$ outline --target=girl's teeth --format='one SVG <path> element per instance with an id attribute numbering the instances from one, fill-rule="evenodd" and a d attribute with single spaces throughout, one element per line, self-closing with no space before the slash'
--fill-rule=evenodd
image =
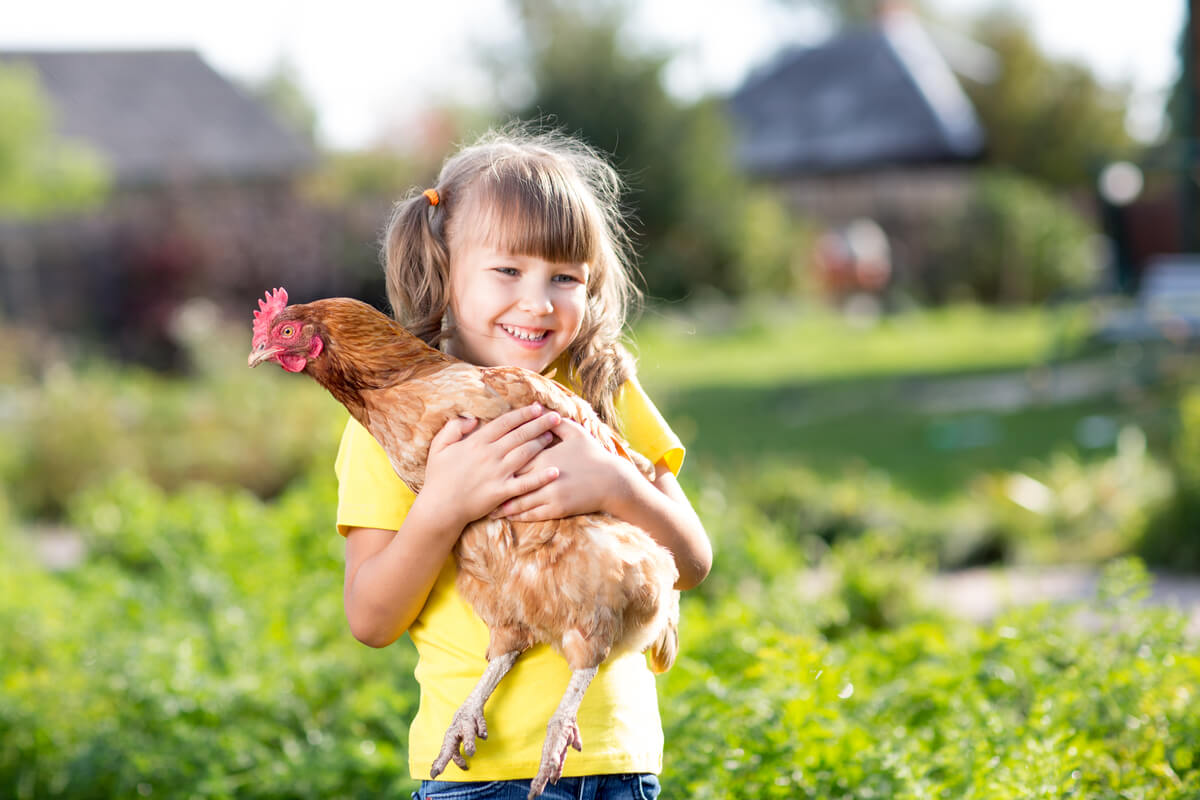
<path id="1" fill-rule="evenodd" d="M 528 341 L 537 341 L 545 337 L 546 332 L 544 331 L 538 334 L 532 334 L 516 329 L 505 326 L 503 327 L 510 335 Z"/>

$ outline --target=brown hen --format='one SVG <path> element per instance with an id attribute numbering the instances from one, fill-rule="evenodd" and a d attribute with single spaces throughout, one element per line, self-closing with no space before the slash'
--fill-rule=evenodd
<path id="1" fill-rule="evenodd" d="M 673 588 L 678 576 L 672 556 L 643 530 L 604 514 L 587 514 L 546 522 L 529 523 L 485 518 L 469 524 L 456 543 L 457 589 L 490 629 L 486 669 L 473 691 L 454 715 L 430 772 L 435 778 L 452 759 L 465 770 L 477 737 L 486 735 L 483 706 L 522 652 L 543 641 L 566 658 L 572 674 L 559 706 L 549 721 L 540 766 L 528 797 L 534 797 L 561 775 L 568 747 L 583 748 L 575 717 L 581 701 L 600 664 L 613 652 L 649 650 L 652 668 L 660 673 L 672 666 L 677 650 L 678 592 Z M 581 425 L 608 449 L 629 459 L 651 480 L 655 469 L 600 420 L 588 404 L 548 377 L 515 367 L 479 368 L 437 351 L 367 304 L 343 297 L 287 306 L 287 293 L 280 288 L 259 301 L 249 365 L 274 361 L 290 372 L 306 372 L 328 390 L 380 443 L 402 481 L 415 492 L 421 490 L 431 440 L 451 418 L 477 418 L 482 424 L 510 410 L 536 402 Z"/>

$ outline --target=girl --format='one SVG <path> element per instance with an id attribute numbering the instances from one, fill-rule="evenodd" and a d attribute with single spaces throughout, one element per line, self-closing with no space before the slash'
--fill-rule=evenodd
<path id="1" fill-rule="evenodd" d="M 473 687 L 485 664 L 488 630 L 456 592 L 453 546 L 467 523 L 491 513 L 529 522 L 600 511 L 642 527 L 675 556 L 681 590 L 699 584 L 711 566 L 711 548 L 706 533 L 676 480 L 684 449 L 635 380 L 630 359 L 619 341 L 630 299 L 636 295 L 629 276 L 627 237 L 618 209 L 619 179 L 608 165 L 586 146 L 563 136 L 509 132 L 491 134 L 447 160 L 434 188 L 397 204 L 385 236 L 384 255 L 389 299 L 400 321 L 428 342 L 478 366 L 518 366 L 541 372 L 553 367 L 555 378 L 581 395 L 658 468 L 652 484 L 625 460 L 609 454 L 575 424 L 537 407 L 518 409 L 483 425 L 460 419 L 448 423 L 431 443 L 424 488 L 415 497 L 395 475 L 381 447 L 361 425 L 350 419 L 336 461 L 339 484 L 338 528 L 346 540 L 344 603 L 351 631 L 364 644 L 383 648 L 407 631 L 417 647 L 420 706 L 410 730 L 409 770 L 414 777 L 427 775 L 454 712 Z M 642 653 L 629 653 L 606 660 L 585 696 L 577 718 L 585 748 L 566 760 L 564 776 L 546 797 L 656 797 L 663 742 L 654 681 Z M 543 644 L 523 654 L 487 704 L 488 734 L 463 771 L 452 762 L 437 781 L 424 781 L 416 797 L 524 797 L 538 768 L 545 728 L 569 675 L 565 660 Z"/>

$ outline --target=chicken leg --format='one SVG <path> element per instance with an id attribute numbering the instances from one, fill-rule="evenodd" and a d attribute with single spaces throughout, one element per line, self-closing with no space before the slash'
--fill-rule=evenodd
<path id="1" fill-rule="evenodd" d="M 548 783 L 555 783 L 562 774 L 568 747 L 573 747 L 578 751 L 582 751 L 582 741 L 576 717 L 585 692 L 598 671 L 598 666 L 573 670 L 568 686 L 559 705 L 549 721 L 539 770 L 532 783 L 526 800 L 532 800 L 543 792 Z"/>
<path id="2" fill-rule="evenodd" d="M 456 712 L 446 732 L 442 747 L 431 768 L 431 779 L 437 777 L 451 760 L 464 771 L 468 769 L 466 756 L 473 756 L 476 749 L 475 738 L 487 739 L 487 728 L 483 710 L 485 704 L 504 677 L 511 669 L 523 651 L 513 650 L 490 659 L 483 674 L 470 694 Z"/>

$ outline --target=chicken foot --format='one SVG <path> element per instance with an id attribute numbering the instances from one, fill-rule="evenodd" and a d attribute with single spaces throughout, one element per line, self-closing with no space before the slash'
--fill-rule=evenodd
<path id="1" fill-rule="evenodd" d="M 569 683 L 559 705 L 549 721 L 539 770 L 531 785 L 527 800 L 532 800 L 543 792 L 548 783 L 556 783 L 562 773 L 569 746 L 582 751 L 582 741 L 577 722 L 577 713 L 585 692 L 598 671 L 598 665 L 573 670 Z"/>
<path id="2" fill-rule="evenodd" d="M 456 712 L 445 734 L 443 745 L 431 768 L 431 779 L 437 777 L 446 767 L 451 760 L 464 771 L 468 769 L 466 757 L 473 756 L 476 750 L 475 738 L 487 739 L 487 728 L 483 710 L 485 704 L 504 677 L 511 669 L 523 651 L 519 649 L 506 652 L 489 660 L 487 667 L 470 694 Z"/>

